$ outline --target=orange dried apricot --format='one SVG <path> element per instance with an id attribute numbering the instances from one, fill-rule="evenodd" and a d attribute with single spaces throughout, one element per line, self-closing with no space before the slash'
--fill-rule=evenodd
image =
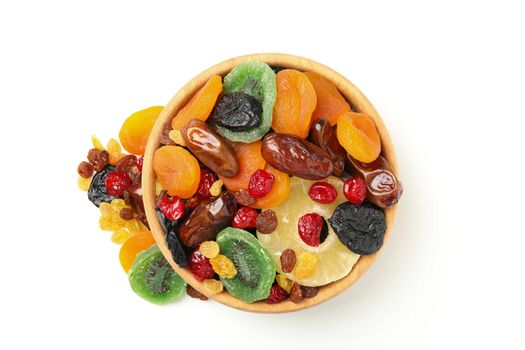
<path id="1" fill-rule="evenodd" d="M 119 135 L 120 142 L 125 150 L 131 154 L 140 155 L 144 155 L 147 142 L 152 129 L 163 108 L 162 106 L 153 106 L 137 112 L 128 117 L 123 124 L 120 130 Z"/>
<path id="2" fill-rule="evenodd" d="M 312 84 L 306 76 L 301 72 L 291 69 L 285 69 L 276 74 L 276 79 L 277 95 L 273 111 L 272 124 L 272 128 L 277 132 L 291 134 L 302 138 L 306 138 L 309 132 L 312 114 L 316 107 L 317 100 L 316 93 Z"/>
<path id="3" fill-rule="evenodd" d="M 144 231 L 137 235 L 132 236 L 125 241 L 122 246 L 120 250 L 119 257 L 120 262 L 125 272 L 127 273 L 131 267 L 138 253 L 145 250 L 156 243 L 152 235 L 149 231 Z"/>
<path id="4" fill-rule="evenodd" d="M 221 76 L 215 75 L 209 79 L 206 83 L 177 114 L 173 119 L 171 124 L 173 129 L 178 130 L 192 119 L 198 119 L 204 121 L 206 121 L 212 111 L 218 97 L 222 91 L 223 86 Z"/>
<path id="5" fill-rule="evenodd" d="M 223 183 L 228 189 L 233 191 L 241 189 L 248 189 L 248 184 L 253 173 L 258 169 L 265 169 L 266 162 L 262 156 L 261 151 L 262 142 L 260 141 L 250 143 L 232 143 L 239 165 L 239 171 L 236 176 L 229 178 L 223 176 L 219 176 Z"/>
<path id="6" fill-rule="evenodd" d="M 347 112 L 340 115 L 337 119 L 337 138 L 342 147 L 354 158 L 365 163 L 369 163 L 375 160 L 379 156 L 381 149 L 381 142 L 379 134 L 372 118 L 364 113 Z"/>
<path id="7" fill-rule="evenodd" d="M 163 188 L 167 190 L 169 195 L 184 198 L 189 198 L 194 195 L 197 190 L 200 180 L 200 169 L 198 161 L 192 154 L 182 147 L 178 146 L 163 146 L 155 151 L 153 159 L 153 167 L 159 181 Z"/>
<path id="8" fill-rule="evenodd" d="M 338 116 L 351 110 L 350 106 L 341 94 L 335 85 L 319 74 L 312 72 L 305 72 L 305 74 L 314 87 L 317 98 L 317 104 L 312 116 L 312 123 L 321 118 L 324 118 L 328 120 L 332 126 L 336 124 Z"/>
<path id="9" fill-rule="evenodd" d="M 257 199 L 256 203 L 250 206 L 256 208 L 270 208 L 278 205 L 284 201 L 287 198 L 290 191 L 290 186 L 289 175 L 274 168 L 267 164 L 264 170 L 274 175 L 275 179 L 272 188 L 268 194 L 261 198 Z"/>

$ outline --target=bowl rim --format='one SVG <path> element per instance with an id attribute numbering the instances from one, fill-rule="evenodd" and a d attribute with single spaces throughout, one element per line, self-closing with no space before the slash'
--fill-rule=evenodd
<path id="1" fill-rule="evenodd" d="M 398 177 L 398 169 L 393 144 L 386 128 L 379 114 L 364 94 L 352 83 L 342 75 L 330 68 L 315 61 L 303 57 L 280 53 L 257 53 L 240 56 L 223 61 L 203 71 L 184 85 L 167 104 L 160 114 L 151 132 L 145 151 L 143 167 L 142 187 L 145 211 L 150 229 L 157 244 L 169 263 L 184 280 L 199 292 L 220 303 L 240 310 L 259 313 L 281 313 L 302 310 L 322 303 L 336 296 L 353 284 L 366 272 L 380 254 L 389 238 L 396 212 L 397 205 L 384 210 L 387 224 L 387 229 L 385 233 L 385 241 L 381 249 L 373 254 L 360 257 L 348 275 L 327 285 L 320 287 L 317 295 L 313 298 L 303 298 L 300 303 L 295 304 L 289 300 L 276 304 L 268 304 L 262 301 L 249 304 L 244 302 L 225 291 L 215 295 L 211 295 L 201 288 L 201 283 L 195 279 L 189 270 L 179 267 L 173 260 L 170 252 L 165 242 L 165 235 L 156 216 L 155 209 L 156 196 L 155 191 L 156 177 L 151 164 L 155 150 L 160 147 L 160 137 L 164 127 L 189 100 L 198 89 L 203 86 L 208 79 L 215 75 L 219 75 L 223 77 L 237 64 L 248 61 L 261 61 L 270 65 L 296 69 L 303 71 L 312 71 L 321 75 L 336 85 L 341 93 L 351 105 L 353 111 L 364 112 L 374 119 L 381 139 L 381 153 L 391 165 L 393 173 Z"/>

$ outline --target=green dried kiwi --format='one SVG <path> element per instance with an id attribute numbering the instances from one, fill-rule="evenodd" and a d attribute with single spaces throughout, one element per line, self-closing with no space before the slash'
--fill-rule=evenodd
<path id="1" fill-rule="evenodd" d="M 148 301 L 155 304 L 166 304 L 177 300 L 184 292 L 186 287 L 186 283 L 172 268 L 162 254 L 157 246 L 153 246 L 138 254 L 131 268 L 128 273 L 128 276 L 131 287 L 136 294 Z"/>
<path id="2" fill-rule="evenodd" d="M 255 61 L 247 61 L 236 66 L 224 77 L 223 84 L 223 90 L 224 94 L 229 94 L 235 92 L 243 92 L 255 98 L 261 103 L 262 107 L 261 123 L 256 127 L 248 130 L 240 131 L 233 131 L 217 125 L 217 129 L 220 134 L 231 141 L 249 143 L 259 140 L 269 131 L 272 123 L 272 117 L 273 109 L 276 97 L 276 79 L 275 74 L 270 67 L 266 63 Z"/>
<path id="3" fill-rule="evenodd" d="M 216 240 L 219 245 L 221 254 L 227 256 L 234 264 L 237 270 L 237 274 L 233 279 L 221 278 L 222 283 L 229 293 L 247 303 L 252 303 L 256 301 L 265 299 L 269 296 L 270 290 L 275 278 L 276 272 L 276 268 L 275 263 L 269 253 L 252 234 L 244 230 L 228 227 L 221 231 L 217 236 Z"/>

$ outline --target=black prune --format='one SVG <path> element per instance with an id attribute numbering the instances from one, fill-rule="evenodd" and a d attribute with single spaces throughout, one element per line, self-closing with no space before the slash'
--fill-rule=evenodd
<path id="1" fill-rule="evenodd" d="M 386 227 L 386 222 L 384 213 L 381 209 L 370 203 L 366 202 L 360 205 L 356 205 L 349 202 L 344 202 L 336 208 L 331 218 L 328 220 L 333 229 L 341 242 L 353 252 L 362 255 L 368 255 L 377 252 L 383 244 Z"/>
<path id="2" fill-rule="evenodd" d="M 108 165 L 101 171 L 95 174 L 92 179 L 90 186 L 87 192 L 88 198 L 95 206 L 99 207 L 100 203 L 105 202 L 110 202 L 116 198 L 120 198 L 122 197 L 112 196 L 107 193 L 105 183 L 105 178 L 108 173 L 117 169 L 113 166 Z"/>
<path id="3" fill-rule="evenodd" d="M 271 66 L 272 71 L 276 74 L 281 71 L 287 69 L 287 68 L 279 66 Z"/>
<path id="4" fill-rule="evenodd" d="M 170 251 L 173 259 L 180 267 L 185 268 L 188 264 L 187 255 L 178 237 L 178 221 L 172 221 L 165 217 L 165 216 L 159 208 L 156 208 L 156 214 L 161 226 L 166 235 L 166 241 L 168 248 Z"/>
<path id="5" fill-rule="evenodd" d="M 244 131 L 258 126 L 261 124 L 262 106 L 260 102 L 254 97 L 242 92 L 234 92 L 232 93 L 223 95 L 221 99 L 217 104 L 213 113 L 213 121 L 218 125 L 233 131 Z"/>

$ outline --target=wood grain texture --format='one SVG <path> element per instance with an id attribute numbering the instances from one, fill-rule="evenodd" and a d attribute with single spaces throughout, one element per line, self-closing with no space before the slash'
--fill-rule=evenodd
<path id="1" fill-rule="evenodd" d="M 303 299 L 298 305 L 288 301 L 278 304 L 267 304 L 263 302 L 248 304 L 234 297 L 225 291 L 217 295 L 210 295 L 203 290 L 200 282 L 195 279 L 189 271 L 178 267 L 173 260 L 165 242 L 165 236 L 156 217 L 155 210 L 155 185 L 156 179 L 152 166 L 153 154 L 160 144 L 159 140 L 164 125 L 171 120 L 199 88 L 203 86 L 210 77 L 217 74 L 223 76 L 239 63 L 253 60 L 266 62 L 271 65 L 297 69 L 303 71 L 313 71 L 323 76 L 336 85 L 340 91 L 350 102 L 354 110 L 366 113 L 374 119 L 381 138 L 382 146 L 382 154 L 390 163 L 394 172 L 398 177 L 398 171 L 396 159 L 391 139 L 383 122 L 378 113 L 362 92 L 348 80 L 340 74 L 325 66 L 305 58 L 285 54 L 267 53 L 241 56 L 222 62 L 204 71 L 186 84 L 169 102 L 160 115 L 153 129 L 148 142 L 144 158 L 142 185 L 146 215 L 153 235 L 161 251 L 179 275 L 200 292 L 221 303 L 237 309 L 253 312 L 264 313 L 279 313 L 295 311 L 314 306 L 336 296 L 355 282 L 359 277 L 363 275 L 376 259 L 384 247 L 377 253 L 361 257 L 347 276 L 326 286 L 320 287 L 318 295 L 310 299 Z M 385 210 L 387 225 L 385 237 L 385 244 L 388 239 L 392 228 L 396 211 L 396 206 Z"/>

